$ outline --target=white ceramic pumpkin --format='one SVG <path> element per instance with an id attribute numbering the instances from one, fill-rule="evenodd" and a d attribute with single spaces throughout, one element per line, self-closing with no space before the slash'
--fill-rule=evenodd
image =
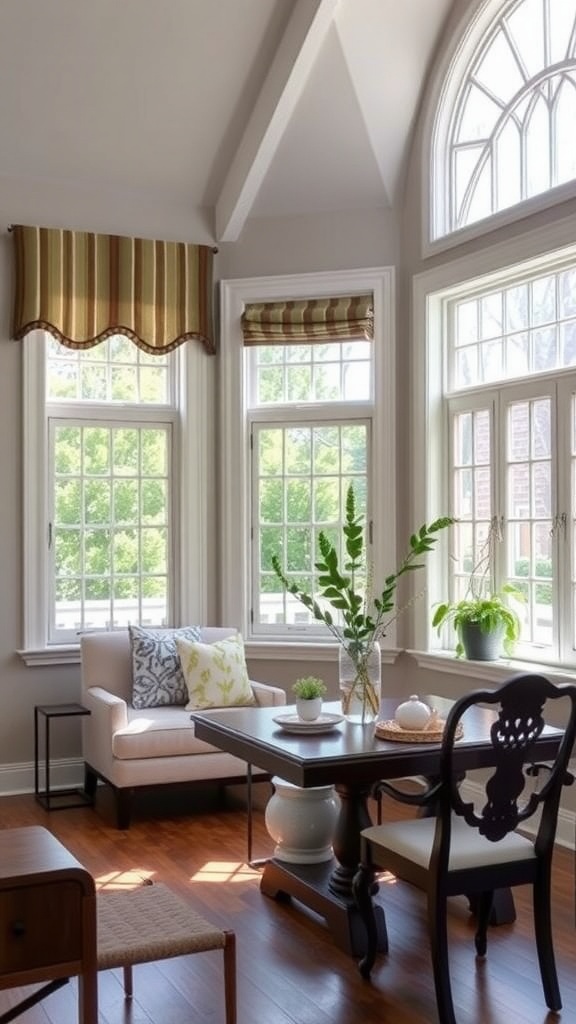
<path id="1" fill-rule="evenodd" d="M 408 700 L 400 704 L 396 710 L 395 717 L 396 721 L 403 729 L 410 730 L 420 730 L 424 729 L 430 720 L 432 712 L 430 707 L 425 703 L 419 699 L 418 695 L 411 695 Z"/>

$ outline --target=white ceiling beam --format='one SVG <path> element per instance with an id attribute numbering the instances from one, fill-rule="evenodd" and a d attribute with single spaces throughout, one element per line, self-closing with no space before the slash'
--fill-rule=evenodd
<path id="1" fill-rule="evenodd" d="M 215 223 L 217 240 L 221 242 L 236 241 L 240 235 L 285 129 L 300 98 L 317 55 L 331 26 L 339 0 L 297 0 L 296 4 L 249 120 L 240 144 L 232 161 L 215 209 Z"/>

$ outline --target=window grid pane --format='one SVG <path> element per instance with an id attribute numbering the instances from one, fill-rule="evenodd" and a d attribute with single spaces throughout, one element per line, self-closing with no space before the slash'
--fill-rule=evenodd
<path id="1" fill-rule="evenodd" d="M 493 512 L 492 492 L 493 484 L 490 460 L 491 444 L 491 423 L 490 412 L 488 408 L 463 411 L 453 416 L 453 434 L 452 513 L 458 521 L 451 532 L 453 537 L 452 590 L 456 601 L 471 596 L 469 592 L 471 576 L 479 564 L 489 536 Z M 473 584 L 482 587 L 481 569 Z"/>
<path id="2" fill-rule="evenodd" d="M 133 426 L 130 430 L 115 426 L 89 425 L 60 420 L 53 422 L 51 433 L 51 464 L 54 468 L 53 477 L 51 546 L 54 586 L 52 636 L 88 629 L 117 629 L 136 622 L 162 625 L 168 622 L 168 603 L 169 491 L 168 480 L 170 427 Z M 123 453 L 115 461 L 113 452 Z"/>
<path id="3" fill-rule="evenodd" d="M 248 357 L 254 389 L 251 407 L 263 407 L 286 404 L 355 401 L 367 401 L 372 399 L 372 356 L 373 346 L 371 342 L 356 341 L 316 345 L 256 346 L 248 351 Z"/>
<path id="4" fill-rule="evenodd" d="M 522 610 L 522 642 L 551 649 L 554 637 L 554 621 L 552 603 L 552 543 L 553 531 L 552 504 L 552 402 L 547 397 L 510 403 L 507 409 L 506 492 L 506 545 L 508 554 L 507 577 L 524 593 L 526 603 Z"/>
<path id="5" fill-rule="evenodd" d="M 47 346 L 46 395 L 48 402 L 77 401 L 118 404 L 123 403 L 151 405 L 166 405 L 170 402 L 169 385 L 169 356 L 150 355 L 141 350 L 128 338 L 121 336 L 114 336 L 88 350 L 76 350 L 65 347 L 48 335 Z"/>
<path id="6" fill-rule="evenodd" d="M 48 643 L 76 642 L 79 630 L 124 628 L 130 623 L 161 625 L 170 623 L 174 614 L 172 487 L 171 472 L 177 410 L 175 405 L 177 354 L 153 356 L 140 350 L 131 340 L 118 334 L 87 350 L 70 350 L 45 333 L 46 401 L 49 449 L 48 503 L 49 513 L 48 586 Z"/>
<path id="7" fill-rule="evenodd" d="M 522 283 L 490 291 L 476 297 L 455 302 L 450 308 L 451 334 L 452 342 L 449 353 L 451 379 L 455 390 L 563 369 L 576 364 L 576 276 L 573 268 L 530 278 Z"/>
<path id="8" fill-rule="evenodd" d="M 345 517 L 346 492 L 350 483 L 354 484 L 358 513 L 365 515 L 367 495 L 368 447 L 368 423 L 358 421 L 350 425 L 339 422 L 300 424 L 296 426 L 284 424 L 255 426 L 253 451 L 255 455 L 254 478 L 255 497 L 254 538 L 255 564 L 254 575 L 254 626 L 320 627 L 308 610 L 282 588 L 272 568 L 272 556 L 277 555 L 288 578 L 308 593 L 318 597 L 318 574 L 315 568 L 319 532 L 323 531 L 337 546 L 342 565 L 342 523 Z"/>

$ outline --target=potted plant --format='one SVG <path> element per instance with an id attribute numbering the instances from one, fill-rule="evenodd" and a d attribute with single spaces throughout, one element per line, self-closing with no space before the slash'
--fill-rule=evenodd
<path id="1" fill-rule="evenodd" d="M 451 623 L 457 634 L 457 640 L 455 652 L 457 657 L 465 656 L 470 660 L 490 661 L 499 659 L 502 649 L 510 657 L 521 630 L 520 618 L 508 599 L 512 598 L 520 602 L 524 601 L 524 594 L 516 585 L 507 582 L 498 590 L 491 586 L 494 536 L 491 532 L 470 574 L 465 595 L 461 600 L 438 604 L 431 623 L 440 633 L 444 625 Z"/>
<path id="2" fill-rule="evenodd" d="M 292 689 L 296 696 L 296 705 L 298 716 L 304 721 L 313 721 L 317 719 L 321 713 L 322 707 L 322 700 L 326 692 L 326 685 L 322 679 L 312 676 L 298 678 L 293 685 Z"/>
<path id="3" fill-rule="evenodd" d="M 507 603 L 507 594 L 523 601 L 523 594 L 513 584 L 505 584 L 499 592 L 494 592 L 482 597 L 467 597 L 457 602 L 440 604 L 436 609 L 432 622 L 439 632 L 445 624 L 451 622 L 457 634 L 456 656 L 461 658 L 464 654 L 469 660 L 498 660 L 503 649 L 508 656 L 512 655 L 514 645 L 519 638 L 521 627 L 519 616 L 513 607 Z"/>
<path id="4" fill-rule="evenodd" d="M 387 615 L 393 610 L 398 580 L 404 574 L 422 567 L 422 557 L 434 548 L 438 532 L 455 522 L 451 517 L 441 517 L 410 536 L 408 551 L 397 569 L 386 577 L 380 595 L 372 597 L 365 580 L 370 578 L 365 562 L 364 543 L 364 526 L 357 512 L 353 484 L 347 489 L 343 539 L 346 560 L 341 568 L 337 549 L 324 532 L 320 531 L 318 541 L 320 556 L 315 564 L 319 574 L 319 592 L 318 599 L 301 590 L 297 583 L 288 578 L 277 555 L 272 558 L 273 569 L 284 587 L 311 612 L 315 619 L 325 624 L 340 643 L 340 683 L 343 713 L 350 720 L 362 723 L 373 721 L 378 717 L 380 699 L 380 660 L 379 641 L 393 617 Z"/>

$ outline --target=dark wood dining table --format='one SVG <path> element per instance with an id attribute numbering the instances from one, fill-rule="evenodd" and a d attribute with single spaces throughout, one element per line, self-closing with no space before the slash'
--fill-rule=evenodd
<path id="1" fill-rule="evenodd" d="M 333 839 L 334 860 L 319 864 L 298 864 L 285 862 L 273 857 L 266 862 L 261 881 L 261 890 L 265 895 L 279 899 L 295 898 L 324 918 L 338 946 L 353 955 L 363 955 L 365 935 L 352 895 L 352 881 L 360 860 L 360 832 L 371 824 L 367 798 L 378 779 L 397 779 L 421 776 L 432 779 L 438 774 L 440 744 L 382 740 L 375 735 L 374 724 L 361 725 L 342 721 L 330 732 L 319 734 L 294 734 L 284 731 L 273 719 L 296 709 L 290 707 L 236 708 L 192 712 L 197 737 L 299 787 L 334 786 L 340 797 L 340 811 Z M 463 718 L 464 735 L 458 743 L 455 764 L 458 774 L 491 767 L 494 763 L 489 733 L 495 712 L 475 706 Z M 547 726 L 537 742 L 538 758 L 543 761 L 553 758 L 561 740 L 562 731 Z M 515 915 L 513 900 L 509 890 L 501 890 L 496 904 L 498 924 L 513 920 Z M 427 695 L 420 698 L 437 710 L 441 719 L 445 718 L 453 702 L 436 695 Z M 383 699 L 379 716 L 381 720 L 393 719 L 395 710 L 403 697 Z M 376 906 L 380 948 L 387 948 L 386 928 L 382 907 Z M 324 703 L 324 712 L 339 713 L 340 703 Z"/>

